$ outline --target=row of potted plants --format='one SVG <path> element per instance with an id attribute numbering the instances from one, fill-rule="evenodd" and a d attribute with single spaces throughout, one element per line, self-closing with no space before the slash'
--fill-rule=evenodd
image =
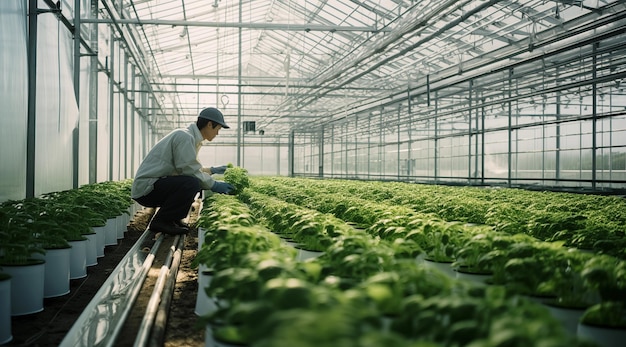
<path id="1" fill-rule="evenodd" d="M 213 328 L 207 330 L 207 336 L 236 343 L 260 346 L 311 346 L 315 345 L 352 346 L 391 344 L 395 346 L 525 346 L 534 345 L 557 346 L 567 345 L 584 346 L 584 342 L 566 335 L 547 311 L 537 304 L 514 295 L 502 286 L 479 287 L 468 282 L 455 280 L 414 260 L 415 255 L 396 250 L 393 242 L 372 236 L 363 230 L 332 236 L 332 242 L 320 257 L 298 262 L 292 252 L 285 251 L 284 243 L 263 241 L 274 235 L 240 205 L 232 201 L 203 204 L 213 217 L 201 224 L 207 223 L 205 248 L 231 250 L 237 259 L 227 256 L 213 257 L 211 265 L 222 269 L 215 272 L 206 293 L 217 298 L 223 304 L 207 318 Z M 243 213 L 246 217 L 229 218 L 228 209 L 231 202 Z M 257 242 L 267 246 L 242 249 L 234 244 Z M 243 228 L 255 232 L 244 232 L 236 225 L 238 220 L 244 222 Z M 236 239 L 230 233 L 242 235 Z M 221 196 L 220 200 L 234 198 Z M 218 244 L 230 244 L 218 248 Z"/>
<path id="2" fill-rule="evenodd" d="M 0 240 L 0 264 L 12 265 L 28 263 L 36 253 L 45 254 L 45 248 L 67 247 L 68 241 L 83 240 L 85 235 L 93 232 L 92 228 L 98 226 L 104 226 L 107 220 L 123 214 L 130 214 L 129 209 L 131 205 L 129 180 L 119 182 L 107 182 L 87 185 L 77 189 L 44 194 L 40 197 L 8 201 L 0 204 L 0 232 L 2 236 Z"/>
<path id="3" fill-rule="evenodd" d="M 113 239 L 117 241 L 119 231 L 129 220 L 131 203 L 130 194 L 131 181 L 107 182 L 86 185 L 77 189 L 47 193 L 35 198 L 6 201 L 0 204 L 0 274 L 4 282 L 8 282 L 9 294 L 8 305 L 0 310 L 4 314 L 15 316 L 35 313 L 44 309 L 44 298 L 66 295 L 70 290 L 70 280 L 85 277 L 87 273 L 87 267 L 97 264 L 98 246 L 104 248 L 104 233 L 100 240 L 94 228 L 103 227 L 111 220 L 111 228 L 101 231 L 113 235 Z M 0 337 L 0 342 L 11 338 L 10 334 Z"/>
<path id="4" fill-rule="evenodd" d="M 468 237 L 491 227 L 445 221 L 432 214 L 427 214 L 416 212 L 409 208 L 401 206 L 366 200 L 349 195 L 336 194 L 313 188 L 307 190 L 303 193 L 299 193 L 297 187 L 291 187 L 278 183 L 268 183 L 264 178 L 259 181 L 255 180 L 251 189 L 276 195 L 280 199 L 302 204 L 307 207 L 317 209 L 321 212 L 330 213 L 341 219 L 351 223 L 373 235 L 381 238 L 404 243 L 413 243 L 416 250 L 424 252 L 427 259 L 442 262 L 452 262 L 454 250 Z M 304 195 L 308 197 L 304 199 L 297 198 Z"/>
<path id="5" fill-rule="evenodd" d="M 564 241 L 565 246 L 591 250 L 626 259 L 626 213 L 626 202 L 621 198 L 614 196 L 586 195 L 582 194 L 528 191 L 519 189 L 496 189 L 469 187 L 457 187 L 389 182 L 372 182 L 299 179 L 272 177 L 255 179 L 256 183 L 264 186 L 269 183 L 279 183 L 283 186 L 287 183 L 294 190 L 300 191 L 303 196 L 311 191 L 333 192 L 374 202 L 379 202 L 406 207 L 425 214 L 432 214 L 444 220 L 491 225 L 498 230 L 512 234 L 525 233 L 544 241 Z"/>
<path id="6" fill-rule="evenodd" d="M 474 272 L 492 273 L 497 266 L 497 260 L 508 260 L 510 256 L 506 248 L 512 245 L 529 244 L 536 245 L 543 244 L 527 234 L 518 234 L 512 235 L 499 231 L 493 227 L 485 225 L 465 224 L 457 222 L 450 222 L 442 220 L 433 215 L 412 213 L 392 206 L 386 210 L 387 205 L 383 203 L 373 203 L 366 200 L 338 194 L 331 194 L 321 191 L 316 194 L 314 189 L 309 189 L 307 195 L 312 197 L 311 201 L 322 201 L 321 206 L 325 206 L 327 201 L 333 201 L 341 208 L 331 211 L 341 217 L 362 220 L 366 219 L 377 220 L 367 228 L 370 233 L 388 239 L 398 239 L 415 241 L 425 253 L 426 258 L 440 262 L 454 262 L 457 268 L 464 267 Z M 564 242 L 554 242 L 545 244 L 550 246 L 550 254 L 556 259 L 563 259 L 564 269 L 572 269 L 571 263 L 576 259 L 586 259 L 592 256 L 585 252 L 571 252 L 562 246 Z M 271 190 L 285 192 L 290 197 L 295 195 L 287 187 L 280 185 L 280 189 Z M 350 205 L 351 215 L 344 214 L 345 209 L 340 206 Z M 269 185 L 261 184 L 262 190 Z M 555 260 L 545 264 L 555 264 Z M 365 217 L 357 216 L 359 213 Z"/>
<path id="7" fill-rule="evenodd" d="M 353 197 L 316 191 L 310 187 L 306 193 L 312 201 L 322 201 L 321 206 L 326 206 L 326 201 L 333 200 L 340 206 L 339 211 L 343 211 L 345 205 L 368 216 L 381 218 L 367 229 L 373 234 L 389 240 L 405 242 L 410 241 L 420 246 L 427 258 L 441 262 L 446 262 L 454 268 L 457 277 L 462 273 L 470 272 L 488 275 L 494 283 L 505 285 L 515 292 L 531 296 L 549 295 L 552 305 L 581 308 L 588 308 L 589 313 L 596 311 L 602 306 L 605 312 L 610 308 L 614 310 L 613 315 L 605 315 L 605 318 L 617 316 L 624 313 L 622 297 L 626 297 L 626 274 L 621 269 L 625 261 L 606 255 L 594 255 L 587 252 L 573 251 L 564 247 L 562 242 L 542 242 L 526 234 L 509 235 L 489 226 L 447 222 L 430 215 L 394 215 L 393 208 L 388 210 L 386 215 L 378 212 L 380 207 L 366 200 L 356 201 Z M 261 186 L 265 192 L 283 192 L 288 198 L 299 195 L 283 185 L 255 184 L 254 188 Z M 624 328 L 623 320 L 611 320 L 611 324 Z M 585 322 L 591 323 L 591 313 L 583 318 Z M 601 296 L 598 292 L 613 293 L 612 296 Z M 594 278 L 588 274 L 603 274 Z M 594 324 L 599 324 L 596 317 Z M 582 316 L 583 311 L 577 313 Z"/>

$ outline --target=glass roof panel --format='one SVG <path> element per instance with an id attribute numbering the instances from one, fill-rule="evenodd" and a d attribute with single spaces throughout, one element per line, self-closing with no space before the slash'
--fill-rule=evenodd
<path id="1" fill-rule="evenodd" d="M 341 110 L 358 107 L 379 98 L 423 84 L 427 74 L 434 80 L 460 75 L 469 70 L 519 54 L 542 36 L 557 35 L 563 32 L 564 23 L 580 20 L 583 25 L 590 14 L 599 13 L 596 9 L 618 3 L 620 0 L 495 0 L 473 1 L 442 0 L 120 0 L 124 10 L 117 15 L 134 34 L 124 36 L 143 54 L 146 66 L 151 67 L 149 79 L 167 93 L 162 112 L 182 115 L 190 120 L 206 102 L 228 108 L 227 117 L 234 117 L 239 107 L 237 94 L 241 92 L 242 116 L 258 120 L 262 125 L 272 124 L 275 132 L 285 132 L 297 125 L 304 126 L 323 121 L 314 119 L 320 114 L 340 114 Z M 102 11 L 105 19 L 109 17 L 108 11 Z"/>

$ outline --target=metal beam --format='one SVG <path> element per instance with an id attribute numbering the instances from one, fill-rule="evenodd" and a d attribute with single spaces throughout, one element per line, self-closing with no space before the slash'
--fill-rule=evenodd
<path id="1" fill-rule="evenodd" d="M 309 89 L 318 88 L 318 85 L 299 85 L 295 86 L 292 84 L 288 85 L 283 82 L 281 83 L 266 84 L 260 83 L 242 83 L 240 87 L 249 88 L 284 88 L 288 86 L 296 87 L 299 89 Z M 215 87 L 215 83 L 182 83 L 177 81 L 176 83 L 168 82 L 155 82 L 151 85 L 165 85 L 170 86 L 174 85 L 178 87 Z M 360 91 L 380 91 L 380 88 L 370 87 L 351 87 L 349 86 L 341 90 Z M 240 85 L 237 83 L 224 83 L 220 82 L 220 87 L 237 87 Z M 148 90 L 143 90 L 144 92 L 148 92 Z M 247 76 L 241 76 L 245 78 Z M 166 92 L 165 90 L 160 92 Z M 281 79 L 284 81 L 284 78 Z"/>
<path id="2" fill-rule="evenodd" d="M 373 26 L 348 26 L 326 25 L 304 24 L 260 23 L 247 22 L 249 23 L 229 22 L 188 21 L 182 20 L 135 19 L 130 19 L 116 18 L 115 20 L 107 19 L 95 18 L 93 19 L 82 19 L 83 23 L 111 24 L 146 25 L 167 26 L 174 27 L 178 26 L 195 27 L 235 28 L 239 28 L 263 30 L 292 31 L 310 31 L 349 32 L 375 32 L 392 31 L 388 28 L 384 29 L 378 29 Z"/>

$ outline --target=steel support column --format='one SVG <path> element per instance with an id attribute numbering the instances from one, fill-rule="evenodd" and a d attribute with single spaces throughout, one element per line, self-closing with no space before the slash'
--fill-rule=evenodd
<path id="1" fill-rule="evenodd" d="M 596 175 L 597 167 L 597 157 L 596 159 L 597 151 L 597 81 L 597 51 L 599 44 L 597 41 L 592 47 L 593 54 L 592 55 L 592 74 L 593 78 L 592 91 L 592 118 L 592 166 L 591 170 L 592 189 L 595 191 L 596 187 L 597 173 Z"/>
<path id="2" fill-rule="evenodd" d="M 97 172 L 98 174 L 98 98 L 98 56 L 95 54 L 90 56 L 90 60 L 89 97 L 89 108 L 88 112 L 89 126 L 88 134 L 89 138 L 89 168 L 88 181 L 90 184 L 98 182 Z M 93 50 L 97 51 L 98 43 L 98 26 L 93 24 L 90 28 L 90 44 Z M 92 17 L 97 17 L 98 13 L 98 0 L 91 0 L 91 7 L 90 12 Z"/>
<path id="3" fill-rule="evenodd" d="M 110 181 L 114 180 L 113 171 L 113 167 L 114 155 L 113 151 L 114 131 L 114 83 L 115 85 L 114 76 L 115 67 L 114 69 L 115 57 L 115 37 L 111 29 L 110 38 L 110 55 L 108 60 L 109 84 L 109 152 L 109 175 L 108 180 Z"/>
<path id="4" fill-rule="evenodd" d="M 512 157 L 512 100 L 511 102 L 513 84 L 512 86 L 513 68 L 509 69 L 508 92 L 508 116 L 507 114 L 508 120 L 507 132 L 508 134 L 508 158 L 507 163 L 508 167 L 507 172 L 507 185 L 511 188 L 512 180 L 512 163 L 511 165 Z"/>
<path id="5" fill-rule="evenodd" d="M 237 119 L 237 143 L 238 141 L 237 150 L 237 166 L 240 166 L 242 161 L 241 144 L 242 146 L 241 139 L 242 134 L 241 132 L 242 96 L 242 33 L 242 28 L 243 27 L 239 26 L 238 31 L 238 86 Z M 239 5 L 238 7 L 239 13 L 238 15 L 239 19 L 239 23 L 242 23 L 242 17 L 243 6 L 241 1 L 239 1 Z"/>
<path id="6" fill-rule="evenodd" d="M 72 140 L 73 176 L 73 188 L 77 189 L 79 185 L 79 147 L 80 133 L 79 129 L 80 123 L 80 63 L 81 55 L 80 51 L 81 43 L 81 31 L 80 33 L 81 21 L 80 15 L 81 9 L 80 5 L 82 0 L 74 0 L 74 28 L 73 49 L 74 59 L 73 74 L 74 92 L 78 110 L 79 110 L 79 114 L 72 132 Z"/>
<path id="7" fill-rule="evenodd" d="M 26 198 L 30 198 L 34 197 L 35 185 L 35 166 L 36 144 L 36 105 L 37 47 L 37 35 L 38 15 L 37 0 L 29 0 L 29 20 L 28 43 L 28 107 L 27 130 L 27 147 L 26 170 Z"/>

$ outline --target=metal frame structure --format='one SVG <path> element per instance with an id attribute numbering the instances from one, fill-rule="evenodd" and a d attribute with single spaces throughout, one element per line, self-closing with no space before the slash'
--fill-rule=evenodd
<path id="1" fill-rule="evenodd" d="M 84 97 L 79 91 L 88 90 L 90 122 L 90 180 L 97 180 L 99 155 L 108 155 L 108 179 L 131 177 L 141 157 L 159 137 L 170 130 L 194 120 L 199 110 L 207 105 L 220 107 L 236 131 L 222 135 L 223 145 L 236 147 L 237 164 L 242 164 L 246 145 L 245 137 L 275 139 L 278 149 L 288 142 L 288 174 L 328 177 L 518 185 L 523 184 L 586 187 L 593 189 L 620 188 L 625 186 L 626 96 L 623 89 L 626 79 L 626 3 L 615 0 L 350 0 L 274 0 L 270 1 L 192 0 L 62 0 L 60 9 L 50 0 L 42 0 L 74 35 L 74 84 L 77 101 Z M 93 113 L 108 115 L 108 148 L 100 149 L 98 129 L 93 123 L 104 121 Z M 89 58 L 89 87 L 81 86 L 80 69 Z M 242 123 L 256 122 L 255 131 L 245 133 Z M 31 1 L 31 16 L 37 10 L 37 1 Z"/>

